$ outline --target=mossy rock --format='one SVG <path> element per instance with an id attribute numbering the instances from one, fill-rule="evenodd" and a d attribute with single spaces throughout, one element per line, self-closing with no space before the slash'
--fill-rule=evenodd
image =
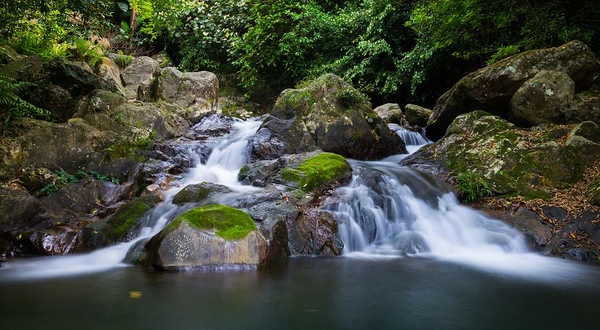
<path id="1" fill-rule="evenodd" d="M 210 196 L 214 194 L 221 193 L 227 193 L 232 191 L 225 186 L 220 185 L 211 183 L 204 182 L 199 184 L 189 185 L 187 186 L 174 196 L 173 201 L 174 204 L 179 205 L 187 203 L 199 203 L 205 200 Z"/>
<path id="2" fill-rule="evenodd" d="M 371 108 L 371 104 L 366 96 L 333 74 L 326 74 L 312 81 L 302 88 L 285 90 L 279 96 L 270 116 L 266 118 L 254 139 L 252 155 L 256 159 L 274 159 L 286 154 L 294 154 L 319 149 L 357 159 L 375 159 L 393 154 L 406 152 L 404 144 L 396 134 L 390 131 L 386 124 Z"/>
<path id="3" fill-rule="evenodd" d="M 522 196 L 528 199 L 540 198 L 545 199 L 552 197 L 551 191 L 556 188 L 561 189 L 570 187 L 582 179 L 584 171 L 600 158 L 600 153 L 596 144 L 590 142 L 588 148 L 569 144 L 567 138 L 572 135 L 573 126 L 545 124 L 529 129 L 519 129 L 505 120 L 483 111 L 475 111 L 457 117 L 448 128 L 446 135 L 442 140 L 425 147 L 402 162 L 409 165 L 420 162 L 439 163 L 445 164 L 439 171 L 459 173 L 471 172 L 483 178 L 491 191 L 496 195 Z"/>
<path id="4" fill-rule="evenodd" d="M 119 207 L 115 213 L 106 219 L 100 231 L 111 240 L 117 241 L 126 238 L 139 224 L 141 219 L 161 200 L 157 195 L 149 195 L 147 196 L 141 197 L 127 203 Z"/>
<path id="5" fill-rule="evenodd" d="M 164 231 L 168 232 L 180 226 L 181 222 L 185 222 L 203 230 L 215 230 L 215 235 L 223 238 L 227 240 L 238 240 L 248 235 L 251 231 L 256 230 L 256 225 L 249 215 L 242 211 L 231 207 L 215 204 L 195 208 L 184 213 L 172 221 Z"/>
<path id="6" fill-rule="evenodd" d="M 298 188 L 304 191 L 309 192 L 321 189 L 326 189 L 334 185 L 347 181 L 351 175 L 352 169 L 344 158 L 339 155 L 331 153 L 323 153 L 305 160 L 296 168 L 292 168 L 288 167 L 283 169 L 280 173 L 281 178 L 285 181 L 292 183 Z"/>

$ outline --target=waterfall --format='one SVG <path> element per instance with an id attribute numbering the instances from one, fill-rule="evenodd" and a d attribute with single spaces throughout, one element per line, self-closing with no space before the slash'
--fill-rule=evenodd
<path id="1" fill-rule="evenodd" d="M 171 218 L 178 207 L 171 202 L 174 195 L 186 186 L 207 181 L 228 186 L 235 191 L 247 191 L 253 188 L 242 186 L 237 180 L 237 174 L 248 158 L 246 154 L 248 140 L 257 132 L 261 122 L 257 120 L 239 121 L 233 123 L 232 133 L 220 139 L 213 149 L 206 162 L 202 163 L 198 155 L 190 155 L 196 160 L 196 164 L 178 184 L 163 193 L 164 202 L 159 205 L 152 210 L 149 217 L 143 223 L 137 237 L 130 242 L 117 244 L 88 254 L 34 258 L 23 260 L 15 260 L 4 265 L 0 270 L 3 277 L 21 280 L 37 279 L 95 273 L 126 266 L 124 260 L 128 252 L 136 243 L 150 238 L 162 230 Z M 189 147 L 191 153 L 195 148 Z"/>

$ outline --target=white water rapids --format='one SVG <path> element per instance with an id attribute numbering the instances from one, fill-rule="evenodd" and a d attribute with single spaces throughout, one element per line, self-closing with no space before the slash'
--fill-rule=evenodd
<path id="1" fill-rule="evenodd" d="M 205 182 L 211 182 L 228 186 L 235 191 L 251 191 L 252 187 L 242 186 L 237 180 L 239 170 L 247 161 L 246 153 L 248 141 L 256 132 L 262 122 L 255 120 L 243 121 L 233 123 L 232 133 L 222 138 L 214 148 L 204 164 L 200 162 L 200 158 L 196 156 L 196 165 L 181 182 L 170 189 L 163 192 L 164 202 L 155 208 L 144 222 L 137 237 L 130 242 L 122 243 L 87 254 L 36 258 L 17 260 L 4 264 L 0 271 L 0 278 L 27 280 L 86 274 L 101 272 L 115 268 L 128 266 L 124 261 L 128 252 L 137 242 L 148 239 L 160 232 L 166 225 L 170 217 L 177 208 L 171 201 L 176 194 L 187 185 Z"/>
<path id="2" fill-rule="evenodd" d="M 490 218 L 459 203 L 453 194 L 443 193 L 429 180 L 414 170 L 398 165 L 398 161 L 407 155 L 400 155 L 374 162 L 350 161 L 355 173 L 349 186 L 338 189 L 338 202 L 327 207 L 339 222 L 340 236 L 345 246 L 343 253 L 346 257 L 355 258 L 385 259 L 412 256 L 424 257 L 465 264 L 482 270 L 550 281 L 571 279 L 586 270 L 579 263 L 542 256 L 528 252 L 523 237 L 518 231 L 504 223 Z M 220 140 L 204 164 L 197 156 L 197 164 L 175 187 L 164 192 L 164 202 L 154 209 L 140 231 L 138 237 L 131 242 L 119 244 L 87 254 L 14 260 L 5 264 L 0 269 L 0 279 L 27 280 L 95 273 L 125 266 L 124 260 L 129 250 L 138 242 L 149 239 L 163 228 L 176 210 L 176 206 L 171 203 L 172 197 L 185 186 L 206 181 L 226 185 L 236 192 L 252 193 L 256 188 L 241 185 L 237 179 L 239 170 L 247 161 L 246 151 L 248 142 L 260 125 L 260 121 L 251 120 L 244 122 L 236 122 L 231 133 Z M 412 153 L 429 142 L 419 134 L 394 125 L 389 127 L 406 141 L 407 149 Z"/>

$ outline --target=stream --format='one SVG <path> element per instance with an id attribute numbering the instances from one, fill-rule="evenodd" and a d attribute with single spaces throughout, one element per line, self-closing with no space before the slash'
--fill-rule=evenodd
<path id="1" fill-rule="evenodd" d="M 125 263 L 127 253 L 157 233 L 176 216 L 178 209 L 171 201 L 174 195 L 187 185 L 206 181 L 226 185 L 237 194 L 250 194 L 260 189 L 242 185 L 237 180 L 237 172 L 247 161 L 247 144 L 261 124 L 259 120 L 235 121 L 231 133 L 218 141 L 205 162 L 196 156 L 196 165 L 172 188 L 164 192 L 164 201 L 151 212 L 134 240 L 87 254 L 14 260 L 2 265 L 0 272 L 0 329 L 310 329 L 590 329 L 597 325 L 600 312 L 600 267 L 538 255 L 527 250 L 524 237 L 510 226 L 460 204 L 453 194 L 445 193 L 423 174 L 397 164 L 404 154 L 370 162 L 350 160 L 354 178 L 348 186 L 339 188 L 324 208 L 333 214 L 339 224 L 339 233 L 345 247 L 341 258 L 292 258 L 286 263 L 260 270 L 239 270 L 180 273 L 155 272 Z M 419 134 L 390 124 L 391 129 L 402 137 L 411 153 L 428 142 Z"/>

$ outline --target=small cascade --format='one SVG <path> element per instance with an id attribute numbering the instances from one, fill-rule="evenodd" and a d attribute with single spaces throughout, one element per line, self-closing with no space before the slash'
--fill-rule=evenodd
<path id="1" fill-rule="evenodd" d="M 432 142 L 426 138 L 425 139 L 424 128 L 421 133 L 410 130 L 396 124 L 388 124 L 389 129 L 397 134 L 405 143 L 408 153 L 411 154 L 415 152 L 420 148 L 425 145 Z"/>
<path id="2" fill-rule="evenodd" d="M 248 141 L 257 131 L 262 122 L 255 120 L 247 121 L 237 121 L 233 123 L 231 133 L 220 140 L 213 149 L 206 162 L 201 164 L 199 155 L 190 155 L 191 159 L 196 159 L 197 163 L 181 181 L 172 188 L 163 192 L 164 202 L 154 208 L 148 218 L 144 221 L 137 237 L 130 242 L 118 244 L 88 254 L 37 258 L 18 260 L 5 264 L 0 270 L 2 277 L 20 280 L 26 280 L 96 273 L 115 268 L 128 266 L 124 261 L 129 251 L 139 243 L 149 239 L 161 231 L 173 217 L 178 207 L 171 202 L 174 195 L 186 186 L 207 181 L 229 186 L 233 191 L 247 191 L 254 188 L 242 186 L 237 180 L 237 173 L 247 160 L 246 150 Z M 196 150 L 193 144 L 187 149 L 191 151 Z M 197 125 L 208 125 L 202 122 Z"/>

